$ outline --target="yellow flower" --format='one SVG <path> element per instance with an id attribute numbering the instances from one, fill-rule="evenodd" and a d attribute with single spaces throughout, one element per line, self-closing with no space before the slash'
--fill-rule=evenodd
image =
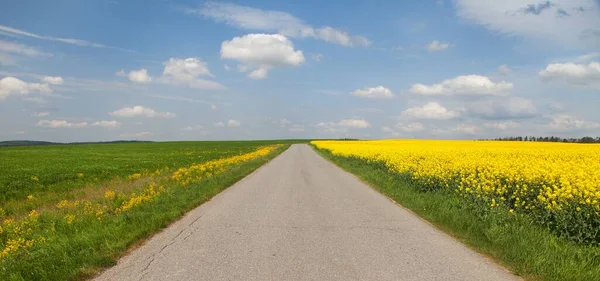
<path id="1" fill-rule="evenodd" d="M 30 194 L 30 195 L 27 196 L 27 200 L 30 201 L 34 200 L 36 198 L 34 196 Z"/>
<path id="2" fill-rule="evenodd" d="M 114 199 L 116 194 L 115 193 L 115 192 L 111 190 L 107 190 L 104 195 L 105 198 L 109 200 L 113 200 Z"/>
<path id="3" fill-rule="evenodd" d="M 66 216 L 64 217 L 67 223 L 68 224 L 72 224 L 75 219 L 75 215 L 70 214 L 66 214 L 68 215 L 64 215 Z"/>

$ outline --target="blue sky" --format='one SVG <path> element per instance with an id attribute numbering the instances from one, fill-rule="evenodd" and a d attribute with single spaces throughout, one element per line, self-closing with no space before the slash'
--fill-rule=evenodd
<path id="1" fill-rule="evenodd" d="M 0 140 L 25 139 L 71 142 L 128 139 L 167 140 L 194 140 L 351 137 L 372 139 L 389 138 L 474 139 L 516 135 L 600 136 L 600 1 L 587 0 L 553 1 L 518 0 L 496 1 L 461 0 L 427 1 L 332 1 L 252 1 L 222 2 L 149 0 L 145 1 L 41 1 L 22 0 L 5 2 L 0 12 Z"/>

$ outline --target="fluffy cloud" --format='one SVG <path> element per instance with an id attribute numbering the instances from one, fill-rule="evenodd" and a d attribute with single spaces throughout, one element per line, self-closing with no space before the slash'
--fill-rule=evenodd
<path id="1" fill-rule="evenodd" d="M 421 123 L 416 122 L 414 123 L 408 123 L 410 124 L 400 123 L 396 124 L 396 128 L 397 128 L 405 132 L 416 132 L 421 131 L 424 129 L 424 125 Z"/>
<path id="2" fill-rule="evenodd" d="M 49 84 L 56 85 L 60 85 L 64 83 L 64 81 L 62 77 L 58 77 L 46 76 L 42 78 L 42 82 Z"/>
<path id="3" fill-rule="evenodd" d="M 416 84 L 411 87 L 411 92 L 423 95 L 446 95 L 450 96 L 455 95 L 502 95 L 513 90 L 513 84 L 504 81 L 498 82 L 492 82 L 488 77 L 479 75 L 465 75 L 445 80 L 441 83 L 432 85 Z"/>
<path id="4" fill-rule="evenodd" d="M 216 105 L 212 105 L 210 106 L 211 110 L 216 110 L 217 108 L 217 106 Z"/>
<path id="5" fill-rule="evenodd" d="M 191 57 L 185 59 L 171 58 L 163 63 L 164 67 L 162 75 L 156 79 L 159 83 L 177 86 L 181 86 L 199 89 L 214 90 L 224 89 L 225 87 L 217 82 L 201 78 L 203 76 L 214 77 L 214 75 L 209 71 L 208 66 L 205 62 L 198 58 Z M 153 80 L 148 73 L 147 69 L 144 68 L 137 71 L 131 71 L 127 74 L 123 69 L 115 74 L 119 76 L 126 77 L 131 81 L 136 83 L 147 84 L 152 82 Z"/>
<path id="6" fill-rule="evenodd" d="M 391 90 L 382 86 L 376 86 L 378 87 L 365 88 L 356 90 L 351 93 L 353 96 L 362 97 L 360 98 L 381 99 L 388 99 L 394 97 L 394 95 Z"/>
<path id="7" fill-rule="evenodd" d="M 147 138 L 153 136 L 153 133 L 151 132 L 140 132 L 138 133 L 124 133 L 120 134 L 120 137 L 129 138 Z"/>
<path id="8" fill-rule="evenodd" d="M 0 100 L 3 100 L 12 95 L 18 95 L 23 96 L 27 95 L 32 92 L 36 92 L 44 94 L 50 94 L 52 91 L 47 84 L 33 83 L 28 83 L 21 80 L 17 78 L 11 77 L 5 77 L 0 80 Z"/>
<path id="9" fill-rule="evenodd" d="M 415 107 L 409 108 L 405 110 L 401 113 L 401 118 L 418 119 L 444 120 L 452 119 L 457 117 L 461 114 L 456 111 L 449 110 L 444 107 L 436 102 L 430 102 L 421 107 Z"/>
<path id="10" fill-rule="evenodd" d="M 467 105 L 467 111 L 473 116 L 486 119 L 504 119 L 527 118 L 535 117 L 538 114 L 537 109 L 531 100 L 518 97 L 509 97 L 507 98 L 495 98 L 474 102 Z"/>
<path id="11" fill-rule="evenodd" d="M 550 129 L 554 131 L 563 132 L 572 130 L 591 129 L 596 129 L 600 128 L 600 122 L 592 122 L 588 121 L 566 114 L 557 114 L 552 116 L 551 117 L 551 121 L 547 125 Z"/>
<path id="12" fill-rule="evenodd" d="M 294 44 L 283 35 L 275 34 L 249 34 L 241 37 L 236 37 L 229 41 L 222 42 L 221 49 L 221 57 L 225 59 L 231 59 L 239 61 L 243 64 L 241 71 L 246 71 L 250 68 L 255 68 L 248 76 L 254 79 L 263 79 L 267 77 L 268 70 L 274 67 L 284 67 L 289 66 L 293 67 L 301 65 L 305 60 L 303 53 L 299 50 L 294 50 Z"/>
<path id="13" fill-rule="evenodd" d="M 537 74 L 544 80 L 561 80 L 571 84 L 580 85 L 589 85 L 596 84 L 600 85 L 600 62 L 591 62 L 588 64 L 562 63 L 549 64 L 544 70 L 542 70 Z"/>
<path id="14" fill-rule="evenodd" d="M 448 43 L 444 43 L 437 41 L 439 40 L 435 40 L 428 44 L 427 49 L 432 52 L 435 51 L 442 51 L 450 47 L 450 44 Z"/>
<path id="15" fill-rule="evenodd" d="M 84 128 L 88 126 L 87 122 L 76 123 L 72 123 L 65 120 L 40 120 L 37 124 L 38 127 L 55 128 Z"/>
<path id="16" fill-rule="evenodd" d="M 520 128 L 521 126 L 521 124 L 517 122 L 510 120 L 511 121 L 501 122 L 492 122 L 484 123 L 483 126 L 487 128 L 489 128 L 503 130 L 511 129 L 516 128 Z"/>
<path id="17" fill-rule="evenodd" d="M 131 71 L 127 74 L 127 78 L 131 81 L 137 83 L 143 84 L 147 84 L 152 82 L 152 78 L 148 75 L 148 73 L 147 69 L 142 68 L 142 69 L 135 71 Z"/>
<path id="18" fill-rule="evenodd" d="M 223 127 L 226 125 L 222 122 L 218 122 L 213 125 L 216 127 Z"/>
<path id="19" fill-rule="evenodd" d="M 469 0 L 456 0 L 457 15 L 498 33 L 510 36 L 517 36 L 532 40 L 540 40 L 544 42 L 552 42 L 560 48 L 571 47 L 600 47 L 600 29 L 599 4 L 593 0 L 583 0 L 579 1 L 563 0 L 556 0 L 544 2 L 538 1 L 491 1 Z"/>
<path id="20" fill-rule="evenodd" d="M 255 8 L 226 3 L 207 2 L 201 9 L 187 9 L 186 13 L 198 14 L 242 29 L 269 32 L 276 32 L 283 35 L 295 38 L 304 38 L 309 37 L 344 46 L 367 46 L 371 44 L 369 40 L 362 36 L 353 36 L 342 30 L 328 26 L 315 28 L 305 23 L 301 20 L 288 13 L 279 11 L 267 11 Z"/>
<path id="21" fill-rule="evenodd" d="M 315 127 L 320 130 L 326 132 L 334 133 L 341 132 L 347 132 L 347 129 L 351 128 L 358 129 L 363 129 L 371 127 L 371 126 L 366 120 L 362 119 L 344 119 L 338 122 L 321 122 L 316 124 Z"/>
<path id="22" fill-rule="evenodd" d="M 131 107 L 126 107 L 113 112 L 110 112 L 109 115 L 117 117 L 139 117 L 160 118 L 173 118 L 177 116 L 173 113 L 167 112 L 158 112 L 153 109 L 145 107 L 138 105 Z"/>
<path id="23" fill-rule="evenodd" d="M 453 128 L 452 131 L 455 132 L 463 134 L 468 134 L 472 135 L 477 134 L 480 130 L 480 128 L 474 125 L 470 124 L 460 123 L 462 124 L 457 124 L 456 127 Z"/>
<path id="24" fill-rule="evenodd" d="M 115 128 L 120 126 L 120 123 L 116 121 L 112 120 L 114 121 L 98 121 L 91 124 L 91 126 L 109 128 Z"/>
<path id="25" fill-rule="evenodd" d="M 228 120 L 227 125 L 229 127 L 239 127 L 241 125 L 239 121 L 235 120 Z"/>
<path id="26" fill-rule="evenodd" d="M 500 65 L 497 69 L 498 74 L 501 75 L 507 75 L 513 71 L 505 64 L 502 65 Z"/>
<path id="27" fill-rule="evenodd" d="M 201 125 L 197 125 L 195 126 L 188 126 L 181 129 L 181 130 L 186 131 L 196 131 L 204 129 L 205 128 Z"/>

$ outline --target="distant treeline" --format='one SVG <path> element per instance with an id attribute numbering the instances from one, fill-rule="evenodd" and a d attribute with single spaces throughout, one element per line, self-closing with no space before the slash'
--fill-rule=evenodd
<path id="1" fill-rule="evenodd" d="M 64 143 L 54 142 L 38 141 L 20 140 L 17 140 L 13 141 L 0 141 L 0 147 L 13 146 L 33 146 L 50 145 L 54 145 L 77 144 L 98 144 L 119 143 L 123 143 L 144 142 L 152 142 L 150 141 L 125 140 L 110 141 L 104 142 L 78 142 Z"/>
<path id="2" fill-rule="evenodd" d="M 546 137 L 524 136 L 526 137 L 519 136 L 517 137 L 505 137 L 493 139 L 482 139 L 482 140 L 505 141 L 509 141 L 544 142 L 553 142 L 576 143 L 600 143 L 600 137 L 595 137 L 597 138 L 592 137 L 572 138 L 563 138 L 554 136 Z"/>

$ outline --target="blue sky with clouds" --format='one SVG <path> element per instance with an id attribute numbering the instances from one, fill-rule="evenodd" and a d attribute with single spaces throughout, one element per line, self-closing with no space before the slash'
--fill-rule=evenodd
<path id="1" fill-rule="evenodd" d="M 182 1 L 43 1 L 22 0 L 5 2 L 0 10 L 0 140 L 23 139 L 58 141 L 85 141 L 131 139 L 168 140 L 302 138 L 406 138 L 473 139 L 515 135 L 599 136 L 600 130 L 600 1 L 588 0 L 550 1 L 523 0 L 491 1 L 466 0 L 422 1 L 336 1 L 247 1 L 225 2 Z"/>

